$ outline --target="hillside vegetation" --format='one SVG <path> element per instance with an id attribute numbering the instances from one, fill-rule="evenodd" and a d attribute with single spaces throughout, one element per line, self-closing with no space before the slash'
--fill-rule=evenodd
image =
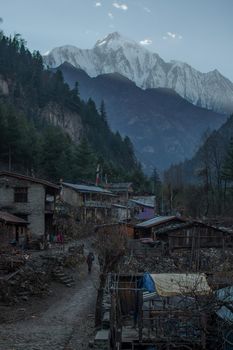
<path id="1" fill-rule="evenodd" d="M 165 186 L 168 198 L 173 198 L 169 202 L 169 207 L 178 207 L 195 216 L 208 216 L 212 215 L 219 216 L 219 215 L 232 217 L 233 213 L 233 122 L 233 114 L 220 129 L 211 133 L 205 137 L 202 144 L 193 158 L 177 165 L 174 165 L 165 172 Z"/>
<path id="2" fill-rule="evenodd" d="M 109 128 L 103 102 L 99 111 L 92 100 L 85 102 L 80 99 L 78 92 L 78 84 L 72 90 L 64 82 L 61 72 L 52 73 L 44 68 L 42 57 L 38 51 L 31 53 L 27 48 L 23 39 L 17 34 L 13 38 L 5 36 L 1 31 L 0 38 L 0 155 L 1 167 L 23 172 L 32 173 L 54 181 L 62 178 L 71 181 L 94 181 L 97 164 L 100 164 L 103 177 L 107 174 L 109 181 L 117 181 L 130 180 L 141 176 L 142 187 L 146 180 L 141 170 L 140 164 L 136 160 L 131 142 L 128 137 L 122 138 L 118 132 L 114 133 Z"/>

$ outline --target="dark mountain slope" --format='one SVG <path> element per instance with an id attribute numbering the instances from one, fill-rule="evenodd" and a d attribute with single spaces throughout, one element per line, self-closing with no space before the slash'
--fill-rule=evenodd
<path id="1" fill-rule="evenodd" d="M 62 177 L 71 180 L 79 179 L 95 181 L 96 166 L 100 162 L 108 174 L 120 176 L 123 181 L 126 176 L 139 169 L 129 137 L 124 139 L 117 133 L 113 133 L 110 129 L 107 122 L 97 110 L 94 102 L 90 100 L 86 103 L 79 98 L 76 87 L 72 91 L 64 81 L 61 72 L 52 73 L 44 68 L 42 58 L 39 52 L 32 53 L 27 49 L 23 40 L 17 35 L 10 39 L 0 31 L 0 163 L 13 169 L 28 172 L 32 171 L 39 176 L 43 176 L 53 180 L 58 180 Z M 82 158 L 84 164 L 78 164 Z M 88 163 L 90 168 L 84 171 Z M 79 147 L 81 141 L 82 148 Z"/>
<path id="2" fill-rule="evenodd" d="M 224 116 L 208 110 L 194 106 L 172 90 L 163 88 L 143 90 L 135 85 L 133 82 L 117 73 L 100 75 L 95 78 L 90 78 L 82 69 L 77 69 L 68 63 L 64 63 L 58 69 L 63 73 L 64 79 L 72 88 L 78 80 L 80 96 L 86 100 L 90 97 L 99 105 L 104 99 L 106 107 L 110 126 L 121 133 L 130 137 L 133 142 L 136 151 L 139 158 L 147 169 L 157 166 L 161 169 L 167 167 L 173 163 L 182 161 L 186 158 L 191 157 L 199 144 L 203 134 L 207 129 L 212 130 L 219 127 L 225 120 Z"/>
<path id="3" fill-rule="evenodd" d="M 233 115 L 227 119 L 227 120 L 217 131 L 213 131 L 204 141 L 195 154 L 191 159 L 184 162 L 175 166 L 176 170 L 181 174 L 182 174 L 182 178 L 185 183 L 195 183 L 200 182 L 200 177 L 197 176 L 203 168 L 208 167 L 209 175 L 214 183 L 215 181 L 216 183 L 217 177 L 221 177 L 222 173 L 222 168 L 224 164 L 229 146 L 230 145 L 230 141 L 233 137 Z M 169 170 L 171 174 L 174 170 L 172 166 Z"/>

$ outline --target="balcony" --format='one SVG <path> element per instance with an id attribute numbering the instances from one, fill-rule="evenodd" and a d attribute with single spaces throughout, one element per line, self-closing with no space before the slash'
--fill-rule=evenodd
<path id="1" fill-rule="evenodd" d="M 89 200 L 84 202 L 83 202 L 82 206 L 85 207 L 101 208 L 111 208 L 112 203 L 101 201 L 97 201 Z"/>

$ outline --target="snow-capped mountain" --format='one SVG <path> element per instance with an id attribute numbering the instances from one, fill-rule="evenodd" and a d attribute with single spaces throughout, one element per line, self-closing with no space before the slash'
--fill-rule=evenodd
<path id="1" fill-rule="evenodd" d="M 77 68 L 81 68 L 87 72 L 89 76 L 94 77 L 106 73 L 112 73 L 116 72 L 121 74 L 133 81 L 140 87 L 144 89 L 149 88 L 163 87 L 173 89 L 183 97 L 194 104 L 217 111 L 229 113 L 233 113 L 233 83 L 216 70 L 205 73 L 200 72 L 185 63 L 176 61 L 166 62 L 157 54 L 149 51 L 134 41 L 122 37 L 119 33 L 115 32 L 110 34 L 102 40 L 97 41 L 93 49 L 80 49 L 74 46 L 64 46 L 56 48 L 44 56 L 44 63 L 52 69 L 67 61 Z"/>

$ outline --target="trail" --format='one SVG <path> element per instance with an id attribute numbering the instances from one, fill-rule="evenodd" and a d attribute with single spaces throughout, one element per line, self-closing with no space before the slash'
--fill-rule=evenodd
<path id="1" fill-rule="evenodd" d="M 42 313 L 38 315 L 34 315 L 29 319 L 13 323 L 0 325 L 0 350 L 87 350 L 90 336 L 93 331 L 93 321 L 95 308 L 96 292 L 96 286 L 98 278 L 98 267 L 95 265 L 90 275 L 86 274 L 82 280 L 76 283 L 75 291 L 67 288 L 67 292 L 61 300 L 57 300 Z"/>

